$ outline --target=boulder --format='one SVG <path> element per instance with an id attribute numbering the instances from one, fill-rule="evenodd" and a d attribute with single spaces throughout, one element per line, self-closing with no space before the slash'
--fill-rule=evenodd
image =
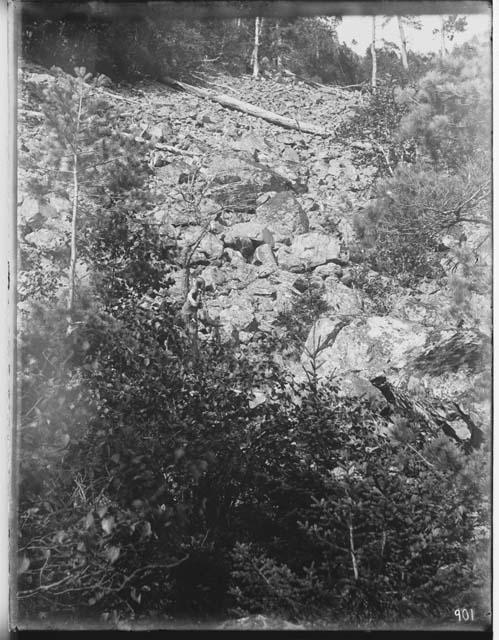
<path id="1" fill-rule="evenodd" d="M 269 244 L 264 244 L 257 247 L 254 254 L 253 260 L 255 265 L 267 265 L 278 266 L 272 249 Z"/>
<path id="2" fill-rule="evenodd" d="M 283 160 L 296 163 L 300 162 L 300 158 L 296 150 L 292 148 L 286 147 L 282 155 Z"/>
<path id="3" fill-rule="evenodd" d="M 248 331 L 256 329 L 255 317 L 252 305 L 247 301 L 241 301 L 241 303 L 232 305 L 230 307 L 222 309 L 218 317 L 221 326 L 225 333 L 230 334 L 232 333 L 234 329 L 238 331 Z"/>
<path id="4" fill-rule="evenodd" d="M 67 237 L 51 229 L 40 229 L 26 235 L 24 239 L 26 242 L 35 246 L 42 251 L 56 251 L 60 249 L 68 243 Z"/>
<path id="5" fill-rule="evenodd" d="M 256 219 L 267 227 L 273 234 L 275 241 L 284 241 L 298 234 L 304 233 L 309 230 L 309 224 L 308 217 L 295 197 L 290 192 L 279 192 L 274 195 L 256 209 Z"/>
<path id="6" fill-rule="evenodd" d="M 363 299 L 366 297 L 359 292 L 347 287 L 336 279 L 333 275 L 325 279 L 324 284 L 325 289 L 324 298 L 332 312 L 339 315 L 350 315 L 357 316 L 363 311 Z"/>
<path id="7" fill-rule="evenodd" d="M 18 219 L 21 224 L 25 224 L 27 223 L 31 225 L 34 223 L 43 221 L 43 217 L 41 213 L 39 201 L 35 199 L 30 197 L 25 197 L 21 205 L 18 209 Z"/>
<path id="8" fill-rule="evenodd" d="M 265 242 L 266 232 L 267 228 L 263 222 L 254 219 L 249 222 L 240 222 L 233 225 L 226 232 L 224 236 L 224 241 L 227 246 L 237 246 L 238 239 L 246 237 L 255 242 L 255 244 L 260 244 Z"/>
<path id="9" fill-rule="evenodd" d="M 205 281 L 207 289 L 216 289 L 224 285 L 227 281 L 228 277 L 226 272 L 222 269 L 213 265 L 209 265 L 201 272 L 201 276 Z"/>
<path id="10" fill-rule="evenodd" d="M 234 141 L 231 145 L 232 148 L 237 151 L 241 151 L 249 153 L 253 157 L 257 151 L 269 152 L 269 146 L 263 138 L 254 134 L 248 134 L 242 136 Z"/>
<path id="11" fill-rule="evenodd" d="M 191 166 L 182 160 L 176 160 L 169 164 L 156 169 L 156 176 L 163 181 L 172 184 L 182 184 L 186 182 L 192 170 Z"/>
<path id="12" fill-rule="evenodd" d="M 268 279 L 262 278 L 249 283 L 245 290 L 246 295 L 253 296 L 262 296 L 271 298 L 275 299 L 277 294 L 276 288 Z"/>
<path id="13" fill-rule="evenodd" d="M 257 197 L 262 193 L 269 191 L 274 191 L 278 192 L 287 190 L 291 187 L 290 180 L 268 167 L 250 159 L 228 154 L 221 154 L 210 162 L 203 172 L 207 180 L 211 182 L 210 196 L 220 204 L 228 207 L 232 206 L 239 210 L 248 210 L 254 209 Z"/>
<path id="14" fill-rule="evenodd" d="M 47 197 L 47 204 L 40 203 L 40 210 L 42 215 L 45 219 L 60 216 L 61 212 L 63 214 L 71 213 L 72 209 L 72 202 L 67 198 L 62 197 L 53 193 Z"/>
<path id="15" fill-rule="evenodd" d="M 314 231 L 296 236 L 293 240 L 290 247 L 283 250 L 279 248 L 278 257 L 278 263 L 283 269 L 298 272 L 332 262 L 339 264 L 345 264 L 348 260 L 348 253 L 344 248 L 339 238 L 320 232 Z"/>
<path id="16" fill-rule="evenodd" d="M 167 121 L 163 122 L 165 123 L 157 124 L 148 127 L 145 134 L 145 137 L 149 137 L 152 141 L 157 142 L 166 142 L 170 140 L 173 134 L 173 130 L 171 124 Z"/>
<path id="17" fill-rule="evenodd" d="M 296 290 L 302 293 L 308 290 L 322 291 L 325 287 L 322 278 L 314 275 L 307 277 L 303 275 L 299 275 L 295 280 L 293 285 Z"/>
<path id="18" fill-rule="evenodd" d="M 343 275 L 343 271 L 342 267 L 335 263 L 328 263 L 317 266 L 314 270 L 314 275 L 317 275 L 325 279 L 330 277 L 334 277 L 340 279 Z"/>
<path id="19" fill-rule="evenodd" d="M 189 226 L 182 230 L 180 244 L 185 248 L 196 243 L 202 234 L 203 235 L 191 259 L 192 264 L 205 262 L 208 260 L 219 259 L 222 257 L 224 250 L 223 242 L 216 236 L 209 232 L 204 232 L 203 226 Z"/>
<path id="20" fill-rule="evenodd" d="M 224 250 L 223 256 L 230 262 L 231 267 L 236 268 L 243 267 L 241 266 L 246 265 L 246 261 L 240 252 L 227 246 Z"/>
<path id="21" fill-rule="evenodd" d="M 396 375 L 422 352 L 428 339 L 428 330 L 420 325 L 387 316 L 373 316 L 349 321 L 334 316 L 320 319 L 311 330 L 307 339 L 305 353 L 301 360 L 305 367 L 310 365 L 310 358 L 305 354 L 318 351 L 316 364 L 319 368 L 320 374 L 325 376 L 332 373 L 342 375 L 353 372 L 368 380 L 375 377 L 380 373 Z"/>

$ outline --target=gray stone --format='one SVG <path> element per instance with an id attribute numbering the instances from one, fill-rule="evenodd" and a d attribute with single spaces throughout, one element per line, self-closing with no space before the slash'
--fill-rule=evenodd
<path id="1" fill-rule="evenodd" d="M 285 192 L 280 192 L 275 194 L 260 206 L 257 208 L 255 219 L 264 224 L 271 232 L 277 242 L 286 239 L 292 238 L 294 235 L 307 232 L 309 228 L 309 223 L 307 215 L 292 193 Z"/>
<path id="2" fill-rule="evenodd" d="M 278 266 L 272 249 L 269 244 L 264 244 L 257 247 L 255 251 L 253 259 L 254 263 L 258 265 L 263 264 Z"/>
<path id="3" fill-rule="evenodd" d="M 219 321 L 222 327 L 226 332 L 231 333 L 235 329 L 238 331 L 247 331 L 256 328 L 255 323 L 255 317 L 252 306 L 248 301 L 244 304 L 236 304 L 222 310 L 219 316 Z"/>
<path id="4" fill-rule="evenodd" d="M 248 153 L 253 156 L 257 151 L 268 151 L 269 147 L 263 138 L 254 134 L 249 134 L 242 136 L 233 142 L 231 145 L 232 148 L 238 151 L 243 151 Z"/>
<path id="5" fill-rule="evenodd" d="M 388 376 L 397 373 L 422 352 L 428 337 L 428 330 L 420 325 L 385 316 L 375 316 L 355 319 L 349 322 L 344 319 L 333 316 L 329 318 L 322 318 L 317 322 L 307 338 L 305 353 L 301 362 L 306 366 L 310 366 L 310 358 L 305 354 L 318 350 L 316 362 L 322 377 L 334 373 L 339 375 L 354 372 L 366 379 L 374 378 L 381 372 Z"/>
<path id="6" fill-rule="evenodd" d="M 181 184 L 187 181 L 192 169 L 189 164 L 182 160 L 175 160 L 175 161 L 165 166 L 157 168 L 156 175 L 160 180 L 173 184 Z"/>
<path id="7" fill-rule="evenodd" d="M 205 232 L 202 226 L 190 226 L 182 230 L 181 239 L 182 244 L 185 248 L 189 245 L 193 246 L 198 240 L 202 236 L 198 246 L 195 250 L 191 260 L 193 264 L 205 261 L 211 259 L 218 259 L 222 257 L 224 249 L 223 242 L 216 236 L 209 232 Z"/>
<path id="8" fill-rule="evenodd" d="M 237 246 L 238 239 L 246 237 L 257 243 L 261 243 L 265 242 L 265 230 L 266 228 L 265 223 L 257 220 L 253 220 L 249 222 L 242 222 L 232 225 L 224 235 L 224 241 L 227 246 Z"/>
<path id="9" fill-rule="evenodd" d="M 228 278 L 226 272 L 222 269 L 216 266 L 208 265 L 201 273 L 201 277 L 203 277 L 205 281 L 207 289 L 208 288 L 216 289 L 222 286 L 226 283 Z"/>
<path id="10" fill-rule="evenodd" d="M 282 268 L 294 271 L 302 271 L 306 268 L 313 268 L 329 262 L 335 262 L 339 264 L 343 264 L 348 261 L 348 253 L 344 248 L 339 238 L 320 232 L 312 232 L 302 234 L 294 238 L 289 249 L 283 251 L 279 250 L 278 255 L 278 263 Z"/>
<path id="11" fill-rule="evenodd" d="M 204 175 L 211 183 L 210 196 L 219 203 L 229 207 L 234 207 L 240 210 L 254 208 L 259 195 L 267 191 L 284 191 L 290 188 L 290 180 L 269 167 L 258 163 L 248 158 L 242 158 L 235 155 L 222 154 L 214 158 L 211 162 L 203 171 Z"/>
<path id="12" fill-rule="evenodd" d="M 40 203 L 36 199 L 29 197 L 25 197 L 22 204 L 18 209 L 19 222 L 24 223 L 28 223 L 32 224 L 36 222 L 36 221 L 40 222 L 43 218 L 41 214 L 40 207 Z"/>
<path id="13" fill-rule="evenodd" d="M 55 231 L 47 229 L 40 229 L 26 235 L 24 239 L 27 243 L 31 244 L 44 251 L 54 251 L 60 249 L 63 245 L 67 244 L 67 239 Z"/>
<path id="14" fill-rule="evenodd" d="M 339 315 L 352 315 L 357 316 L 362 312 L 364 295 L 357 291 L 347 287 L 336 279 L 333 275 L 324 280 L 325 291 L 324 298 L 332 312 Z"/>
<path id="15" fill-rule="evenodd" d="M 288 147 L 286 147 L 282 155 L 283 160 L 290 162 L 294 162 L 296 163 L 300 162 L 300 158 L 296 150 Z"/>
<path id="16" fill-rule="evenodd" d="M 328 263 L 317 266 L 314 270 L 314 274 L 324 278 L 332 277 L 341 278 L 343 274 L 343 268 L 337 264 L 333 263 Z"/>

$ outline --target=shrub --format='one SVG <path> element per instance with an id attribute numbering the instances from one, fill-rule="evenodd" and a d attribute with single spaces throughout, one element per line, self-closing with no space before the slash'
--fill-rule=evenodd
<path id="1" fill-rule="evenodd" d="M 474 219 L 473 212 L 477 206 L 483 207 L 483 200 L 489 198 L 487 181 L 483 182 L 449 172 L 437 172 L 420 163 L 415 165 L 400 165 L 393 176 L 377 183 L 376 190 L 377 199 L 373 200 L 364 213 L 357 216 L 354 222 L 360 243 L 366 248 L 366 257 L 370 266 L 381 273 L 396 277 L 400 284 L 410 285 L 425 277 L 436 278 L 443 276 L 441 245 L 442 236 L 446 233 L 457 233 L 461 220 Z M 486 214 L 476 217 L 477 222 L 488 225 Z M 468 217 L 470 211 L 473 217 Z"/>
<path id="2" fill-rule="evenodd" d="M 338 129 L 337 135 L 345 139 L 352 139 L 370 142 L 370 146 L 363 150 L 354 150 L 359 163 L 377 164 L 379 176 L 390 175 L 399 162 L 412 162 L 414 158 L 415 146 L 413 141 L 408 137 L 403 139 L 394 137 L 393 133 L 397 128 L 408 110 L 408 106 L 396 100 L 397 85 L 394 81 L 389 80 L 379 84 L 375 92 L 368 95 L 364 104 L 356 109 L 357 114 Z"/>
<path id="3" fill-rule="evenodd" d="M 471 159 L 484 155 L 489 159 L 491 147 L 491 117 L 490 54 L 488 47 L 478 55 L 473 56 L 455 55 L 444 58 L 437 67 L 433 69 L 420 79 L 417 87 L 406 89 L 398 94 L 398 103 L 407 109 L 400 122 L 400 140 L 416 139 L 421 152 L 427 155 L 438 167 L 459 167 Z"/>

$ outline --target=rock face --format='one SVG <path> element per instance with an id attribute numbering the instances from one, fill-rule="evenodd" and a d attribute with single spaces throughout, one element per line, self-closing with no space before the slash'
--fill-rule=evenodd
<path id="1" fill-rule="evenodd" d="M 488 394 L 483 374 L 487 367 L 486 349 L 480 340 L 480 336 L 471 332 L 437 331 L 420 324 L 387 316 L 373 316 L 350 319 L 339 316 L 321 318 L 312 328 L 307 339 L 301 362 L 306 369 L 311 369 L 311 354 L 316 354 L 316 365 L 319 377 L 334 376 L 343 395 L 362 397 L 381 400 L 378 389 L 371 383 L 381 377 L 395 388 L 407 390 L 408 397 L 429 397 L 437 401 L 458 402 L 479 423 L 487 419 L 489 408 L 482 398 Z M 454 432 L 462 439 L 469 439 L 470 432 L 465 422 L 451 418 Z"/>
<path id="2" fill-rule="evenodd" d="M 371 316 L 354 320 L 338 330 L 340 320 L 336 318 L 324 318 L 319 320 L 312 329 L 306 343 L 306 348 L 310 353 L 317 352 L 317 363 L 322 371 L 342 374 L 354 372 L 369 380 L 382 372 L 396 373 L 405 367 L 411 359 L 422 353 L 428 339 L 428 330 L 419 325 L 388 317 Z M 301 362 L 308 367 L 310 358 L 304 357 Z"/>

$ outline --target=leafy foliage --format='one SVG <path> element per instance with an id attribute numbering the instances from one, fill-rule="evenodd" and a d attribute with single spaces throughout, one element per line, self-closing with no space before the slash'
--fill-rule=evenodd
<path id="1" fill-rule="evenodd" d="M 289 308 L 279 313 L 276 324 L 284 329 L 285 333 L 285 342 L 289 344 L 289 340 L 299 356 L 312 324 L 323 314 L 327 312 L 328 306 L 324 298 L 322 289 L 323 285 L 322 281 L 316 277 L 312 278 L 309 273 L 306 273 L 303 282 L 303 291 L 294 293 L 294 298 Z"/>
<path id="2" fill-rule="evenodd" d="M 397 86 L 392 80 L 388 81 L 378 86 L 376 92 L 369 95 L 366 103 L 357 108 L 356 116 L 340 127 L 337 134 L 342 138 L 352 138 L 369 142 L 370 146 L 366 150 L 356 153 L 360 162 L 367 162 L 377 165 L 380 176 L 393 174 L 393 168 L 400 162 L 413 162 L 415 147 L 411 138 L 400 140 L 393 136 L 393 131 L 399 126 L 407 109 L 406 105 L 399 103 L 396 98 Z"/>

